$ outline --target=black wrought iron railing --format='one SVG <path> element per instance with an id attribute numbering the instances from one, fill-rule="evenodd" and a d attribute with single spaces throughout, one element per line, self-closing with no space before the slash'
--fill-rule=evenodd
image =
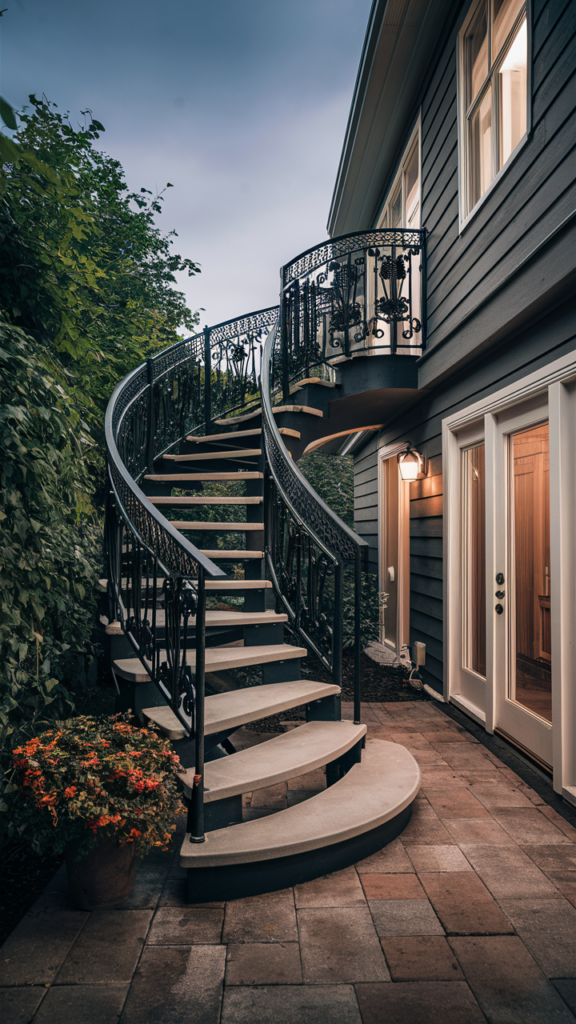
<path id="1" fill-rule="evenodd" d="M 355 632 L 355 720 L 360 719 L 360 605 L 362 565 L 367 546 L 320 498 L 289 456 L 275 421 L 273 407 L 288 402 L 293 383 L 312 376 L 332 378 L 336 362 L 362 354 L 420 355 L 425 342 L 425 311 L 423 290 L 424 234 L 419 231 L 370 231 L 334 239 L 306 252 L 283 268 L 280 304 L 213 326 L 149 358 L 118 385 L 108 406 L 105 423 L 109 484 L 106 513 L 109 618 L 118 621 L 146 672 L 195 744 L 196 775 L 188 828 L 194 841 L 203 841 L 203 770 L 206 606 L 205 581 L 227 575 L 166 519 L 139 487 L 142 480 L 156 462 L 190 434 L 210 434 L 214 424 L 261 406 L 267 466 L 265 505 L 265 546 L 269 575 L 295 634 L 316 653 L 340 685 L 342 680 L 344 574 L 353 572 Z"/>
<path id="2" fill-rule="evenodd" d="M 424 232 L 420 230 L 386 230 L 382 229 L 344 235 L 308 250 L 281 269 L 281 323 L 277 355 L 273 364 L 273 387 L 281 384 L 284 401 L 288 398 L 291 383 L 300 375 L 308 377 L 322 366 L 333 366 L 343 359 L 361 355 L 421 355 L 425 344 L 424 262 L 425 258 Z"/>

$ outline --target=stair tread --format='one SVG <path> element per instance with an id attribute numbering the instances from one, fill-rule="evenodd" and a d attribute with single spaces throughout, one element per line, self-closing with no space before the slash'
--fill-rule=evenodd
<path id="1" fill-rule="evenodd" d="M 207 763 L 205 767 L 205 803 L 210 802 L 274 785 L 314 770 L 342 755 L 358 742 L 366 733 L 366 726 L 345 722 L 318 721 L 308 723 L 265 742 L 237 752 L 231 756 Z M 192 787 L 195 769 L 191 768 L 179 775 L 188 790 Z"/>
<path id="2" fill-rule="evenodd" d="M 261 456 L 261 448 L 247 448 L 245 449 L 233 449 L 224 451 L 214 452 L 196 453 L 188 454 L 185 458 L 189 461 L 208 460 L 232 458 L 241 458 Z"/>
<path id="3" fill-rule="evenodd" d="M 207 647 L 205 653 L 205 663 L 206 671 L 214 672 L 223 670 L 307 657 L 307 649 L 286 644 L 270 644 L 264 645 L 221 647 Z M 150 678 L 139 658 L 116 659 L 113 663 L 115 673 L 125 679 L 135 682 L 146 682 Z M 193 670 L 196 660 L 196 650 L 189 650 L 187 654 L 187 662 Z M 161 651 L 158 656 L 161 663 L 166 658 L 165 652 Z M 178 720 L 173 715 L 175 723 Z M 184 733 L 181 726 L 182 736 Z"/>
<path id="4" fill-rule="evenodd" d="M 199 521 L 174 521 L 170 520 L 171 525 L 176 529 L 181 531 L 186 530 L 194 530 L 198 531 L 205 530 L 219 530 L 223 532 L 242 532 L 264 530 L 264 523 L 234 522 L 217 522 L 209 521 L 205 522 Z"/>
<path id="5" fill-rule="evenodd" d="M 148 474 L 143 479 L 158 482 L 203 481 L 215 481 L 219 482 L 226 481 L 236 481 L 240 482 L 247 480 L 263 479 L 264 474 L 257 471 L 241 471 L 237 472 L 221 473 L 216 472 L 208 473 L 196 472 L 161 474 Z"/>
<path id="6" fill-rule="evenodd" d="M 287 614 L 270 611 L 254 612 L 218 610 L 206 610 L 206 629 L 227 627 L 242 628 L 248 626 L 284 623 L 289 620 Z M 119 622 L 105 624 L 108 620 L 101 616 L 100 620 L 108 633 L 121 635 L 123 632 Z M 165 626 L 165 608 L 158 608 L 156 612 L 156 625 L 159 629 Z M 195 627 L 196 617 L 191 615 L 189 622 L 191 627 Z M 152 623 L 152 615 L 149 611 L 148 622 Z"/>
<path id="7" fill-rule="evenodd" d="M 191 435 L 186 438 L 187 442 L 207 443 L 211 443 L 223 440 L 234 440 L 237 438 L 252 436 L 260 436 L 262 432 L 262 428 L 252 428 L 252 429 L 241 431 L 225 432 L 217 434 L 203 435 Z M 290 428 L 283 427 L 279 428 L 281 434 L 297 437 L 299 439 L 301 435 L 299 431 L 294 430 Z"/>
<path id="8" fill-rule="evenodd" d="M 312 407 L 301 405 L 288 405 L 284 406 L 277 406 L 272 408 L 273 414 L 278 414 L 284 412 L 301 412 L 323 418 L 324 414 L 321 410 Z M 259 406 L 256 410 L 236 417 L 216 419 L 214 422 L 218 425 L 231 425 L 244 422 L 261 415 L 262 410 Z"/>
<path id="9" fill-rule="evenodd" d="M 226 590 L 251 590 L 272 589 L 272 582 L 265 580 L 239 579 L 241 580 L 219 579 L 217 580 L 206 580 L 205 587 L 207 591 Z"/>
<path id="10" fill-rule="evenodd" d="M 263 496 L 257 496 L 239 497 L 201 496 L 154 496 L 147 498 L 151 503 L 158 506 L 173 505 L 184 506 L 207 505 L 258 505 L 263 503 Z"/>
<path id="11" fill-rule="evenodd" d="M 231 731 L 251 722 L 341 692 L 337 685 L 299 679 L 282 683 L 275 683 L 239 689 L 208 696 L 205 700 L 205 734 L 210 735 L 224 731 Z M 179 736 L 173 738 L 182 738 L 184 731 L 169 707 L 165 705 L 143 709 L 143 713 L 154 722 L 162 716 L 166 722 L 179 730 Z"/>
<path id="12" fill-rule="evenodd" d="M 384 740 L 375 739 L 367 741 L 361 764 L 355 764 L 345 776 L 329 788 L 300 803 L 271 815 L 208 833 L 204 843 L 193 844 L 186 835 L 181 848 L 180 866 L 186 868 L 206 868 L 269 860 L 298 854 L 339 843 L 371 830 L 391 819 L 414 801 L 420 787 L 420 770 L 411 753 L 404 746 Z"/>
<path id="13" fill-rule="evenodd" d="M 213 560 L 224 559 L 239 560 L 262 559 L 264 554 L 263 551 L 235 550 L 211 549 L 202 549 L 202 554 Z"/>

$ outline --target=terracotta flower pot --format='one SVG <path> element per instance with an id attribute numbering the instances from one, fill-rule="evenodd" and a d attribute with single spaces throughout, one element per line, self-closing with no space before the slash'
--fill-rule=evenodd
<path id="1" fill-rule="evenodd" d="M 69 894 L 74 905 L 80 909 L 85 910 L 114 906 L 125 900 L 130 894 L 134 883 L 136 867 L 136 844 L 132 842 L 118 845 L 116 838 L 108 838 L 96 842 L 88 853 L 76 860 L 76 844 L 71 844 L 67 849 L 65 855 Z"/>

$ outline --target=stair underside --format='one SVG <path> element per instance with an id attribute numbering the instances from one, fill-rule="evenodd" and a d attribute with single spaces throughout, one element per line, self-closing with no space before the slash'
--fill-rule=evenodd
<path id="1" fill-rule="evenodd" d="M 222 647 L 205 648 L 206 671 L 214 672 L 220 670 L 231 669 L 306 657 L 308 649 L 284 644 L 269 645 Z M 116 659 L 113 664 L 116 675 L 133 682 L 147 682 L 150 677 L 139 658 Z M 187 662 L 191 669 L 195 669 L 196 651 L 190 649 L 187 653 Z M 161 651 L 159 655 L 160 662 L 166 659 L 166 653 Z"/>
<path id="2" fill-rule="evenodd" d="M 342 779 L 324 791 L 294 806 L 265 817 L 208 833 L 204 843 L 192 844 L 187 834 L 181 847 L 180 866 L 184 868 L 216 868 L 271 860 L 300 854 L 338 844 L 374 829 L 395 817 L 414 801 L 420 786 L 420 771 L 415 759 L 402 745 L 376 739 L 367 741 L 361 764 L 355 764 Z"/>
<path id="3" fill-rule="evenodd" d="M 208 803 L 277 784 L 287 779 L 295 778 L 331 762 L 351 749 L 366 733 L 366 726 L 345 722 L 318 721 L 308 723 L 260 744 L 238 752 L 229 757 L 210 762 L 205 765 L 205 782 L 204 801 Z M 186 795 L 190 796 L 195 769 L 189 769 L 179 776 L 184 783 Z"/>
<path id="4" fill-rule="evenodd" d="M 244 471 L 240 472 L 188 472 L 168 474 L 148 474 L 143 479 L 157 482 L 183 482 L 188 481 L 213 482 L 242 482 L 248 480 L 263 479 L 264 474 L 256 471 Z"/>
<path id="5" fill-rule="evenodd" d="M 206 735 L 227 731 L 231 731 L 249 723 L 313 701 L 338 694 L 341 690 L 335 685 L 300 679 L 282 683 L 275 683 L 235 690 L 208 696 L 205 700 L 205 731 Z M 184 730 L 168 706 L 159 707 L 143 709 L 142 713 L 166 731 L 170 727 L 177 735 L 168 734 L 171 739 L 181 739 L 184 735 Z"/>
<path id="6" fill-rule="evenodd" d="M 233 449 L 222 451 L 189 454 L 185 456 L 187 461 L 198 461 L 202 460 L 206 461 L 220 459 L 242 459 L 250 457 L 256 457 L 261 455 L 261 448 L 248 449 Z M 172 456 L 173 460 L 179 456 Z"/>

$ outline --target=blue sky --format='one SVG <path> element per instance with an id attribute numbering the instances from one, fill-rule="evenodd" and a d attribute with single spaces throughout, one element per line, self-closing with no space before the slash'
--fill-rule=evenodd
<path id="1" fill-rule="evenodd" d="M 211 324 L 277 302 L 279 266 L 326 236 L 326 222 L 371 0 L 111 0 L 3 0 L 9 9 L 0 21 L 0 60 L 1 92 L 16 108 L 26 102 L 29 93 L 43 94 L 75 115 L 88 106 L 106 128 L 100 147 L 122 162 L 130 189 L 163 187 L 170 180 L 160 226 L 178 231 L 177 251 L 202 264 L 202 275 L 180 281 L 191 308 L 205 307 L 201 322 Z"/>

